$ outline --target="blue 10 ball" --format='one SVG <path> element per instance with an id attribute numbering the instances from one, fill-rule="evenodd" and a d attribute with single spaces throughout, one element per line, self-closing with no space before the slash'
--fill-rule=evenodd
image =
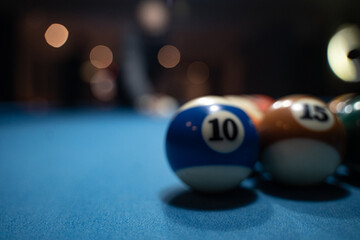
<path id="1" fill-rule="evenodd" d="M 195 190 L 206 192 L 223 192 L 234 188 L 238 186 L 240 182 L 250 174 L 258 157 L 259 149 L 259 139 L 254 125 L 246 113 L 224 98 L 210 96 L 196 99 L 180 108 L 174 117 L 169 126 L 166 138 L 166 151 L 169 163 L 172 169 L 181 180 Z"/>

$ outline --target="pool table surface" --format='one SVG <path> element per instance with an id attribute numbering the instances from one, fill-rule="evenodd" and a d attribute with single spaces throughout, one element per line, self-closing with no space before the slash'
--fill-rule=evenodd
<path id="1" fill-rule="evenodd" d="M 164 148 L 166 131 L 171 119 L 146 116 L 129 109 L 96 110 L 92 109 L 54 110 L 29 112 L 22 109 L 4 108 L 0 111 L 0 239 L 316 239 L 360 239 L 360 190 L 358 181 L 344 175 L 343 170 L 319 186 L 304 188 L 289 187 L 278 185 L 255 173 L 241 184 L 236 190 L 220 195 L 207 195 L 193 192 L 183 185 L 170 168 L 167 162 Z"/>

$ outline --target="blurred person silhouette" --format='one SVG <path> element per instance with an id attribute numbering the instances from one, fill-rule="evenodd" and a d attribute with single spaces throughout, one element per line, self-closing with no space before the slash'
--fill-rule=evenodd
<path id="1" fill-rule="evenodd" d="M 128 102 L 138 110 L 142 112 L 159 115 L 166 115 L 174 110 L 177 106 L 176 100 L 164 93 L 160 93 L 158 89 L 159 79 L 161 78 L 162 68 L 157 59 L 158 52 L 161 47 L 165 45 L 168 35 L 169 13 L 167 7 L 163 2 L 151 0 L 140 2 L 136 10 L 136 21 L 128 24 L 124 31 L 124 42 L 121 56 L 120 67 L 121 71 L 120 78 Z"/>

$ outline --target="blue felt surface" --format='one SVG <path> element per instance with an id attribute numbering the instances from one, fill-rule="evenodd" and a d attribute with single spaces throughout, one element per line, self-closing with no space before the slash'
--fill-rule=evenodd
<path id="1" fill-rule="evenodd" d="M 205 196 L 187 191 L 171 171 L 165 159 L 164 142 L 168 119 L 155 119 L 120 110 L 104 112 L 85 111 L 57 112 L 40 115 L 30 115 L 18 112 L 4 113 L 0 116 L 0 239 L 194 239 L 315 239 L 358 239 L 360 235 L 360 188 L 348 181 L 341 181 L 335 178 L 328 183 L 312 189 L 293 189 L 279 186 L 253 178 L 245 181 L 238 190 L 224 195 L 216 196 Z"/>

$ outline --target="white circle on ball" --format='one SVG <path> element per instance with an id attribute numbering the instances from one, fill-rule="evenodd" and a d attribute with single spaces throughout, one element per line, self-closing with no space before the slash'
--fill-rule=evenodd
<path id="1" fill-rule="evenodd" d="M 210 106 L 214 111 L 207 116 L 204 120 L 202 124 L 202 136 L 207 145 L 213 150 L 222 153 L 229 153 L 235 151 L 242 144 L 245 134 L 243 125 L 239 118 L 234 114 L 228 111 L 222 110 L 218 111 L 217 105 Z"/>
<path id="2" fill-rule="evenodd" d="M 295 120 L 302 126 L 308 129 L 316 131 L 324 131 L 329 129 L 333 126 L 334 122 L 334 117 L 325 104 L 320 101 L 313 99 L 303 99 L 299 100 L 292 104 L 291 109 L 292 114 Z"/>

